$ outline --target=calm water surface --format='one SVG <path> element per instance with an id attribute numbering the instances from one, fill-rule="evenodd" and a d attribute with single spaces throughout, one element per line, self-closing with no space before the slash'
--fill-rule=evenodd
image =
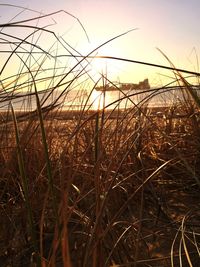
<path id="1" fill-rule="evenodd" d="M 85 91 L 77 90 L 72 90 L 68 92 L 63 96 L 60 96 L 61 92 L 54 92 L 53 94 L 45 93 L 39 94 L 40 102 L 42 107 L 50 105 L 53 103 L 57 104 L 59 103 L 64 110 L 73 109 L 77 110 L 82 108 L 85 104 L 86 109 L 100 109 L 104 107 L 104 106 L 108 109 L 112 109 L 116 107 L 120 107 L 121 109 L 133 107 L 134 105 L 143 104 L 147 104 L 151 107 L 157 106 L 155 107 L 169 106 L 173 104 L 184 100 L 185 98 L 187 101 L 188 96 L 184 93 L 184 89 L 177 89 L 176 87 L 172 87 L 167 89 L 152 89 L 144 91 L 138 90 L 126 91 L 122 92 L 116 91 L 108 91 L 104 92 L 93 90 L 91 94 Z M 0 110 L 7 110 L 11 100 L 13 106 L 16 111 L 30 111 L 36 109 L 36 100 L 35 95 L 31 95 L 27 96 L 18 94 L 13 100 L 11 96 L 0 98 Z"/>

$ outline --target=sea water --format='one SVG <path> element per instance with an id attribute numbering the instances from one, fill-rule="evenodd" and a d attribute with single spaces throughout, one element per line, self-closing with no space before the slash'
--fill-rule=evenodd
<path id="1" fill-rule="evenodd" d="M 90 92 L 85 90 L 72 90 L 64 93 L 63 95 L 61 91 L 56 91 L 52 92 L 46 91 L 38 94 L 40 102 L 41 107 L 44 108 L 53 105 L 58 106 L 64 110 L 79 110 L 83 108 L 88 109 L 100 109 L 104 108 L 109 109 L 113 109 L 117 107 L 123 109 L 130 108 L 137 105 L 146 105 L 150 107 L 164 107 L 183 102 L 188 100 L 189 96 L 187 92 L 186 88 L 169 87 L 167 88 L 157 88 L 144 90 L 118 91 L 98 91 L 94 90 Z M 36 109 L 36 97 L 34 93 L 25 93 L 27 94 L 6 95 L 0 94 L 0 111 L 7 110 L 10 106 L 12 102 L 15 111 L 32 111 Z M 196 88 L 195 90 L 197 93 L 198 91 Z"/>

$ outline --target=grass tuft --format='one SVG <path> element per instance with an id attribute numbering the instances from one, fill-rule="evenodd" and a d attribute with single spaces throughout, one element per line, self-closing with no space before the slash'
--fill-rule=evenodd
<path id="1" fill-rule="evenodd" d="M 199 73 L 188 70 L 177 69 L 165 54 L 161 52 L 170 66 L 164 66 L 122 58 L 106 56 L 100 56 L 118 62 L 126 62 L 164 69 L 170 71 L 174 76 L 169 84 L 156 88 L 126 91 L 109 79 L 109 73 L 94 73 L 91 62 L 98 57 L 98 49 L 129 32 L 123 33 L 108 40 L 84 56 L 73 47 L 69 36 L 65 39 L 56 35 L 51 29 L 56 22 L 50 18 L 58 13 L 75 20 L 88 40 L 87 33 L 79 20 L 68 12 L 60 11 L 45 15 L 41 14 L 31 17 L 26 16 L 17 21 L 17 15 L 12 22 L 2 24 L 0 35 L 6 50 L 0 50 L 2 54 L 6 53 L 0 72 L 1 76 L 0 105 L 0 224 L 0 258 L 1 266 L 83 266 L 87 267 L 118 266 L 198 266 L 200 254 L 199 224 L 200 156 L 199 84 L 191 84 L 191 76 L 199 81 Z M 111 86 L 119 97 L 108 103 L 109 92 L 105 89 Z M 96 96 L 99 86 L 103 87 L 101 98 Z M 28 9 L 22 9 L 20 15 L 35 11 Z M 163 106 L 156 105 L 158 99 L 162 100 Z M 9 4 L 6 8 L 21 8 Z M 15 29 L 19 30 L 22 34 L 16 34 Z"/>

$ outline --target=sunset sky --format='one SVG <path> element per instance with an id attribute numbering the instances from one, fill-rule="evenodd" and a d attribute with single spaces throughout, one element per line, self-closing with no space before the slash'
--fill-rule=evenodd
<path id="1" fill-rule="evenodd" d="M 39 12 L 48 13 L 60 10 L 64 10 L 72 14 L 80 20 L 88 34 L 90 40 L 89 44 L 83 31 L 75 19 L 70 18 L 65 13 L 60 13 L 54 16 L 57 26 L 53 29 L 60 35 L 64 34 L 66 40 L 72 42 L 81 53 L 85 53 L 102 43 L 111 38 L 129 30 L 134 29 L 133 31 L 108 44 L 99 51 L 99 55 L 104 55 L 120 57 L 141 61 L 151 62 L 157 64 L 170 65 L 157 49 L 161 50 L 170 58 L 177 68 L 188 69 L 194 71 L 198 71 L 198 62 L 197 58 L 200 50 L 200 31 L 199 24 L 200 4 L 199 0 L 121 0 L 42 0 L 10 0 L 5 3 L 21 6 L 39 11 Z M 174 76 L 169 72 L 164 72 L 163 70 L 150 67 L 145 67 L 135 64 L 123 64 L 113 61 L 107 66 L 116 70 L 111 70 L 112 79 L 119 77 L 124 82 L 137 82 L 146 78 L 150 79 L 151 84 L 155 84 L 165 82 L 166 78 L 163 74 Z M 20 12 L 20 9 L 4 7 L 0 6 L 0 12 L 4 21 L 12 19 L 16 14 Z M 16 19 L 20 19 L 20 14 Z M 35 15 L 33 12 L 28 14 Z"/>

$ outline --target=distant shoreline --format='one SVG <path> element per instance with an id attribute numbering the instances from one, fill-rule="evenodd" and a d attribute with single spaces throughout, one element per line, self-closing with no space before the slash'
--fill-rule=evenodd
<path id="1" fill-rule="evenodd" d="M 118 118 L 123 119 L 124 115 L 128 113 L 135 113 L 135 117 L 148 113 L 147 116 L 154 117 L 158 117 L 162 118 L 164 116 L 169 116 L 170 111 L 170 107 L 167 106 L 163 107 L 158 106 L 156 107 L 150 107 L 146 106 L 148 107 L 140 107 L 140 109 L 128 109 L 108 110 L 104 110 L 104 115 L 109 119 L 116 119 Z M 82 120 L 91 119 L 95 118 L 98 113 L 101 115 L 103 112 L 103 110 L 67 110 L 52 110 L 50 111 L 46 111 L 42 114 L 44 114 L 44 119 L 51 120 L 74 120 L 80 119 Z M 16 117 L 18 122 L 26 121 L 27 120 L 32 118 L 33 119 L 38 119 L 38 115 L 36 110 L 28 112 L 24 111 L 16 111 L 15 114 Z M 0 111 L 0 123 L 9 122 L 13 120 L 11 112 L 4 111 Z M 177 118 L 182 118 L 188 116 L 188 114 L 184 114 L 181 109 L 181 107 L 177 107 L 175 112 L 174 113 L 170 115 L 170 117 Z"/>

